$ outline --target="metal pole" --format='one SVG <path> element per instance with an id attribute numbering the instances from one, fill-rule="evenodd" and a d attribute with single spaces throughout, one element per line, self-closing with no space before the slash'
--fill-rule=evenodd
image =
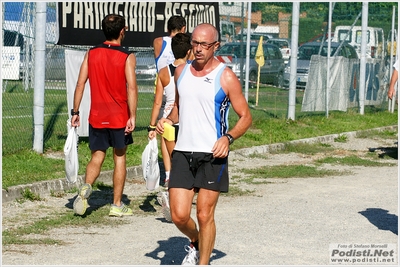
<path id="1" fill-rule="evenodd" d="M 244 49 L 243 45 L 243 38 L 244 30 L 243 32 L 244 26 L 244 2 L 242 2 L 241 5 L 241 19 L 240 42 L 240 52 L 241 54 Z M 244 63 L 244 59 L 242 55 L 240 57 L 240 70 L 243 70 Z M 243 86 L 243 81 L 244 81 L 243 77 L 243 73 L 244 72 L 240 71 L 240 81 Z M 247 98 L 246 99 L 247 101 Z"/>
<path id="2" fill-rule="evenodd" d="M 33 149 L 38 153 L 43 153 L 43 146 L 44 124 L 44 103 L 45 69 L 45 40 L 46 34 L 45 30 L 46 26 L 46 2 L 38 2 L 36 3 L 35 44 L 35 58 L 34 93 L 33 114 L 34 124 L 34 138 Z"/>
<path id="3" fill-rule="evenodd" d="M 328 44 L 327 63 L 327 68 L 326 70 L 327 74 L 326 85 L 326 116 L 328 119 L 329 115 L 329 101 L 330 81 L 330 60 L 331 54 L 330 56 L 331 46 L 331 31 L 332 13 L 333 9 L 332 2 L 329 2 L 329 10 L 328 29 Z"/>
<path id="4" fill-rule="evenodd" d="M 247 12 L 248 16 L 247 27 L 247 31 L 246 50 L 246 63 L 245 86 L 245 98 L 248 103 L 248 96 L 249 78 L 249 74 L 250 56 L 250 44 L 251 18 L 251 2 L 248 3 L 248 8 Z"/>
<path id="5" fill-rule="evenodd" d="M 390 59 L 389 72 L 390 74 L 389 76 L 391 79 L 393 71 L 393 66 L 394 44 L 394 34 L 395 19 L 396 11 L 395 6 L 393 6 L 392 17 L 391 43 L 390 55 Z M 389 111 L 393 113 L 394 112 L 395 100 L 396 94 L 394 94 L 394 96 L 393 100 L 390 100 L 389 98 Z"/>
<path id="6" fill-rule="evenodd" d="M 300 2 L 293 2 L 292 15 L 292 24 L 291 43 L 291 47 L 290 70 L 290 79 L 289 88 L 288 111 L 288 119 L 295 120 L 295 116 L 296 94 L 296 87 L 297 65 L 298 43 L 299 22 L 300 6 Z"/>
<path id="7" fill-rule="evenodd" d="M 360 114 L 364 115 L 365 96 L 366 84 L 365 85 L 366 77 L 366 48 L 367 38 L 368 16 L 368 2 L 363 2 L 362 5 L 362 25 L 361 46 L 360 71 L 360 83 L 359 98 Z"/>

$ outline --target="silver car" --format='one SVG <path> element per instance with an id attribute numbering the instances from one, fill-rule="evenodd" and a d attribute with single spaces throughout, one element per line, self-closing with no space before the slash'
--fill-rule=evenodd
<path id="1" fill-rule="evenodd" d="M 310 66 L 311 56 L 320 54 L 322 56 L 327 56 L 328 48 L 328 43 L 324 43 L 323 47 L 320 50 L 321 42 L 311 42 L 303 44 L 298 50 L 297 69 L 296 84 L 297 88 L 305 88 L 307 83 L 309 70 Z M 347 58 L 358 59 L 357 51 L 350 45 L 344 42 L 336 56 L 342 56 Z M 289 87 L 290 81 L 290 64 L 287 64 L 284 74 L 284 87 Z M 333 56 L 338 48 L 340 44 L 339 42 L 331 42 L 331 50 L 330 55 Z"/>
<path id="2" fill-rule="evenodd" d="M 260 69 L 260 82 L 263 83 L 273 84 L 279 87 L 283 86 L 283 76 L 285 64 L 279 48 L 273 44 L 264 43 L 263 46 L 264 60 L 264 64 Z M 232 43 L 227 43 L 219 48 L 215 55 L 218 59 L 232 69 L 239 79 L 241 71 L 244 77 L 245 74 L 246 50 L 246 44 L 242 44 L 242 50 L 239 42 L 234 42 Z M 258 65 L 255 60 L 255 56 L 259 42 L 251 42 L 250 45 L 249 80 L 249 86 L 254 88 L 257 82 L 258 69 Z M 240 70 L 241 58 L 243 61 L 243 68 Z"/>
<path id="3" fill-rule="evenodd" d="M 150 50 L 146 51 L 140 51 L 135 53 L 136 59 L 136 77 L 137 81 L 155 81 L 157 72 L 156 67 L 153 50 Z"/>
<path id="4" fill-rule="evenodd" d="M 286 38 L 272 38 L 267 40 L 267 42 L 275 45 L 279 47 L 281 51 L 285 64 L 287 64 L 290 57 L 291 51 L 291 40 Z"/>

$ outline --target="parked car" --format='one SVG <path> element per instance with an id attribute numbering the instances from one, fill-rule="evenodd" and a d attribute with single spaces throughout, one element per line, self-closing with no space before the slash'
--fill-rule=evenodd
<path id="1" fill-rule="evenodd" d="M 65 47 L 54 46 L 46 48 L 46 58 L 45 75 L 45 79 L 48 80 L 65 80 L 66 78 L 65 53 Z"/>
<path id="2" fill-rule="evenodd" d="M 45 80 L 66 80 L 65 52 L 65 48 L 60 46 L 47 46 L 45 52 Z M 34 53 L 33 48 L 29 46 L 29 49 L 22 53 L 20 59 L 20 78 L 23 79 L 27 74 L 29 79 L 33 78 L 34 72 L 34 65 L 35 67 L 34 58 Z"/>
<path id="3" fill-rule="evenodd" d="M 269 34 L 265 33 L 256 32 L 252 32 L 250 35 L 250 41 L 253 42 L 259 42 L 261 36 L 263 36 L 263 41 L 266 42 L 270 39 L 274 37 L 273 36 Z M 247 33 L 243 33 L 245 34 L 238 34 L 236 38 L 237 41 L 240 41 L 241 37 L 243 40 L 243 42 L 246 42 L 247 38 Z"/>
<path id="4" fill-rule="evenodd" d="M 145 51 L 140 51 L 135 53 L 136 59 L 136 77 L 137 81 L 155 81 L 157 72 L 156 67 L 153 50 L 149 50 Z"/>
<path id="5" fill-rule="evenodd" d="M 314 55 L 328 56 L 328 43 L 324 43 L 322 48 L 320 52 L 321 42 L 309 42 L 311 43 L 306 43 L 299 47 L 298 51 L 297 64 L 297 68 L 296 85 L 301 88 L 305 88 L 308 79 L 308 75 L 310 66 L 311 56 Z M 355 48 L 347 43 L 343 43 L 341 47 L 336 56 L 342 56 L 348 58 L 355 59 L 359 58 L 355 49 Z M 289 87 L 290 79 L 290 64 L 287 64 L 284 74 L 284 87 Z M 331 47 L 330 56 L 334 56 L 336 52 L 340 45 L 340 43 L 336 42 L 331 42 Z"/>
<path id="6" fill-rule="evenodd" d="M 288 63 L 289 57 L 290 59 L 291 49 L 291 40 L 286 38 L 272 38 L 267 40 L 267 42 L 275 45 L 279 47 L 283 57 L 285 64 Z"/>
<path id="7" fill-rule="evenodd" d="M 285 66 L 283 58 L 279 48 L 273 44 L 263 43 L 264 61 L 264 65 L 260 69 L 260 83 L 272 83 L 280 88 L 283 84 L 283 74 Z M 215 54 L 217 58 L 231 68 L 239 79 L 241 71 L 244 77 L 246 69 L 245 70 L 246 54 L 246 44 L 243 44 L 241 51 L 240 42 L 235 42 L 231 43 L 227 43 L 219 48 Z M 255 60 L 255 55 L 259 44 L 253 41 L 250 45 L 249 81 L 249 86 L 254 87 L 257 81 L 258 69 L 258 65 Z M 240 69 L 240 64 L 242 58 L 243 60 L 243 70 Z"/>

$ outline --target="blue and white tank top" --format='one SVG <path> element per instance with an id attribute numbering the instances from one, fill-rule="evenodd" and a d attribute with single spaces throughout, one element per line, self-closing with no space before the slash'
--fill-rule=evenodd
<path id="1" fill-rule="evenodd" d="M 191 64 L 186 64 L 177 82 L 177 87 L 179 95 L 179 128 L 177 141 L 175 149 L 179 151 L 196 152 L 212 153 L 211 150 L 218 138 L 219 138 L 228 131 L 228 116 L 230 104 L 230 100 L 221 87 L 220 82 L 220 78 L 225 67 L 224 63 L 220 63 L 215 69 L 208 74 L 202 77 L 197 77 L 192 74 L 190 68 Z"/>
<path id="2" fill-rule="evenodd" d="M 161 51 L 159 55 L 155 60 L 156 64 L 157 73 L 163 68 L 174 62 L 175 60 L 172 50 L 171 46 L 171 42 L 172 38 L 168 36 L 164 36 L 166 37 L 163 37 L 163 41 Z"/>

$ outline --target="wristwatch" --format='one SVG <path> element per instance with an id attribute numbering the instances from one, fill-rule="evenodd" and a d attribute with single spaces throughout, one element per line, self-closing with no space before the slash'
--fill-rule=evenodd
<path id="1" fill-rule="evenodd" d="M 228 138 L 229 144 L 230 145 L 234 142 L 234 138 L 229 134 L 227 133 L 223 135 L 226 136 Z"/>
<path id="2" fill-rule="evenodd" d="M 156 126 L 151 126 L 150 124 L 147 128 L 148 132 L 153 131 L 157 130 L 156 129 Z"/>
<path id="3" fill-rule="evenodd" d="M 77 115 L 79 115 L 79 111 L 74 111 L 74 109 L 71 109 L 71 114 L 72 116 Z"/>

